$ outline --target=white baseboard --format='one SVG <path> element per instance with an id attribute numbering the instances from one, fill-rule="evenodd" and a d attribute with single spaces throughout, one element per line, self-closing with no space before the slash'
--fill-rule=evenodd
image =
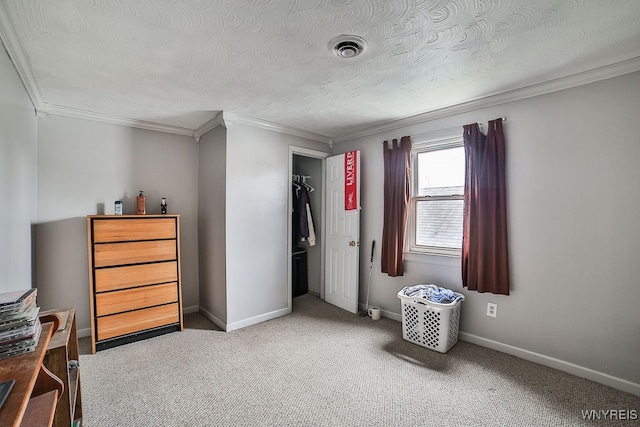
<path id="1" fill-rule="evenodd" d="M 541 354 L 464 332 L 459 332 L 459 339 L 468 342 L 508 354 L 545 366 L 555 369 L 583 378 L 635 395 L 640 397 L 640 385 L 632 382 L 565 361 Z M 397 313 L 385 310 L 380 310 L 383 317 L 402 322 L 402 315 Z M 360 310 L 365 310 L 365 304 L 360 304 Z"/>
<path id="2" fill-rule="evenodd" d="M 402 321 L 402 316 L 399 314 L 389 311 L 385 310 L 381 310 L 381 315 L 386 318 L 400 322 Z"/>
<path id="3" fill-rule="evenodd" d="M 198 308 L 202 314 L 223 330 L 229 332 L 279 317 L 291 313 L 291 308 L 285 308 L 250 318 L 231 323 L 226 323 L 224 322 L 202 307 Z"/>
<path id="4" fill-rule="evenodd" d="M 403 320 L 402 319 L 401 315 L 387 310 L 381 309 L 381 316 L 393 320 L 401 322 Z M 359 304 L 359 308 L 362 312 L 367 311 L 366 309 L 366 305 L 364 304 Z M 374 307 L 376 306 L 370 304 L 369 308 Z"/>
<path id="5" fill-rule="evenodd" d="M 82 329 L 78 329 L 77 332 L 77 337 L 80 338 L 90 337 L 91 335 L 91 328 L 86 328 Z"/>
<path id="6" fill-rule="evenodd" d="M 200 306 L 198 311 L 202 314 L 208 319 L 223 330 L 226 330 L 226 324 L 220 319 L 202 307 Z"/>
<path id="7" fill-rule="evenodd" d="M 635 395 L 640 397 L 640 385 L 632 382 L 565 361 L 541 354 L 471 334 L 463 332 L 459 332 L 459 339 L 468 342 L 505 353 L 545 366 L 552 368 L 583 378 Z"/>
<path id="8" fill-rule="evenodd" d="M 198 305 L 194 305 L 194 306 L 187 307 L 183 307 L 183 314 L 188 314 L 197 313 L 200 311 L 200 307 Z"/>
<path id="9" fill-rule="evenodd" d="M 226 332 L 229 332 L 249 326 L 289 314 L 293 311 L 289 307 L 274 311 L 250 318 L 227 324 Z"/>

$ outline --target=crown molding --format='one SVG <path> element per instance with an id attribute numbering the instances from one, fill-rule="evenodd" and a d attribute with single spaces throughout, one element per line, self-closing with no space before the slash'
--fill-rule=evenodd
<path id="1" fill-rule="evenodd" d="M 327 136 L 283 125 L 229 112 L 223 112 L 223 117 L 226 128 L 235 123 L 254 127 L 280 133 L 304 138 L 332 145 L 332 138 Z"/>
<path id="2" fill-rule="evenodd" d="M 194 139 L 199 143 L 202 136 L 213 129 L 220 125 L 225 126 L 223 115 L 223 111 L 219 111 L 213 118 L 206 122 L 194 131 L 193 134 Z"/>
<path id="3" fill-rule="evenodd" d="M 216 127 L 221 125 L 227 128 L 236 123 L 281 133 L 305 138 L 325 143 L 331 145 L 332 138 L 310 132 L 232 113 L 221 111 L 213 118 L 195 130 L 187 128 L 158 123 L 102 114 L 98 113 L 45 103 L 43 108 L 36 109 L 37 117 L 43 117 L 48 114 L 76 118 L 110 124 L 125 126 L 193 137 L 197 143 L 203 135 Z"/>
<path id="4" fill-rule="evenodd" d="M 627 60 L 564 77 L 493 95 L 476 99 L 471 101 L 399 119 L 386 122 L 352 132 L 333 138 L 334 143 L 338 143 L 373 135 L 456 115 L 504 104 L 579 86 L 615 77 L 634 72 L 640 71 L 640 57 L 635 57 Z"/>
<path id="5" fill-rule="evenodd" d="M 48 114 L 81 119 L 110 124 L 118 125 L 142 129 L 194 137 L 194 131 L 191 129 L 141 120 L 137 120 L 115 116 L 108 115 L 56 105 L 46 104 L 46 108 L 36 111 L 40 114 L 44 113 Z"/>
<path id="6" fill-rule="evenodd" d="M 6 4 L 4 0 L 0 0 L 0 38 L 20 77 L 36 111 L 42 108 L 43 102 L 39 88 L 31 71 L 31 67 L 29 61 L 19 40 L 16 35 L 15 29 L 8 13 Z"/>
<path id="7" fill-rule="evenodd" d="M 40 90 L 32 73 L 30 63 L 17 36 L 7 8 L 5 0 L 0 0 L 0 39 L 22 81 L 34 107 L 36 118 L 42 118 L 49 114 L 82 119 L 143 129 L 195 137 L 194 130 L 181 127 L 108 115 L 51 104 L 44 102 Z"/>
<path id="8" fill-rule="evenodd" d="M 242 115 L 225 111 L 221 111 L 213 118 L 194 131 L 193 136 L 198 142 L 203 135 L 218 126 L 223 126 L 227 129 L 235 124 L 240 124 L 285 134 L 296 136 L 321 142 L 331 145 L 332 139 L 329 137 L 302 130 Z"/>
<path id="9" fill-rule="evenodd" d="M 560 78 L 438 109 L 382 123 L 335 137 L 331 137 L 229 112 L 220 112 L 212 119 L 195 130 L 182 127 L 101 114 L 47 103 L 43 101 L 40 90 L 32 73 L 30 63 L 17 36 L 7 8 L 5 0 L 0 0 L 0 38 L 22 81 L 35 109 L 36 116 L 40 118 L 50 114 L 83 119 L 193 137 L 197 141 L 207 132 L 219 125 L 228 127 L 233 123 L 237 123 L 325 143 L 332 147 L 337 143 L 390 131 L 434 120 L 558 91 L 615 77 L 633 72 L 640 71 L 640 56 L 565 77 Z"/>

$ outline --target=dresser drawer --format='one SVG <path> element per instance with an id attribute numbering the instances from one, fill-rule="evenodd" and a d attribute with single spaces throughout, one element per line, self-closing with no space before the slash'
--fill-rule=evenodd
<path id="1" fill-rule="evenodd" d="M 149 241 L 118 243 L 94 244 L 94 267 L 98 268 L 103 267 L 130 264 L 137 264 L 151 262 L 177 260 L 177 255 L 176 240 L 161 240 L 157 241 Z"/>
<path id="2" fill-rule="evenodd" d="M 179 312 L 178 303 L 128 312 L 97 318 L 97 340 L 104 340 L 149 329 L 167 325 L 175 323 L 179 323 Z"/>
<path id="3" fill-rule="evenodd" d="M 176 238 L 176 218 L 144 218 L 136 219 L 132 218 L 130 219 L 93 219 L 93 243 L 101 243 L 131 241 L 144 240 L 167 239 Z"/>
<path id="4" fill-rule="evenodd" d="M 94 284 L 96 293 L 100 292 L 116 290 L 146 285 L 174 282 L 178 281 L 178 270 L 177 261 L 166 262 L 120 267 L 104 268 L 95 270 L 95 279 Z"/>
<path id="5" fill-rule="evenodd" d="M 95 312 L 97 317 L 108 315 L 165 304 L 176 302 L 178 301 L 178 290 L 177 283 L 173 283 L 142 287 L 117 291 L 96 294 L 96 303 Z"/>

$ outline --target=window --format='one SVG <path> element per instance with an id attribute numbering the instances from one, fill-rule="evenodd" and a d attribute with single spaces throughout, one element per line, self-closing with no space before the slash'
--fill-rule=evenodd
<path id="1" fill-rule="evenodd" d="M 412 178 L 409 238 L 409 251 L 439 255 L 460 256 L 462 243 L 464 199 L 465 157 L 462 135 L 461 136 L 420 142 L 414 142 L 411 155 Z"/>

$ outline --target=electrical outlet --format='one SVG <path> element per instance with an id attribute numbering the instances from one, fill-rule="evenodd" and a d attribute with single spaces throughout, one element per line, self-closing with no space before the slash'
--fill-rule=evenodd
<path id="1" fill-rule="evenodd" d="M 494 317 L 494 318 L 497 317 L 497 304 L 495 303 L 489 302 L 487 305 L 487 316 Z"/>

